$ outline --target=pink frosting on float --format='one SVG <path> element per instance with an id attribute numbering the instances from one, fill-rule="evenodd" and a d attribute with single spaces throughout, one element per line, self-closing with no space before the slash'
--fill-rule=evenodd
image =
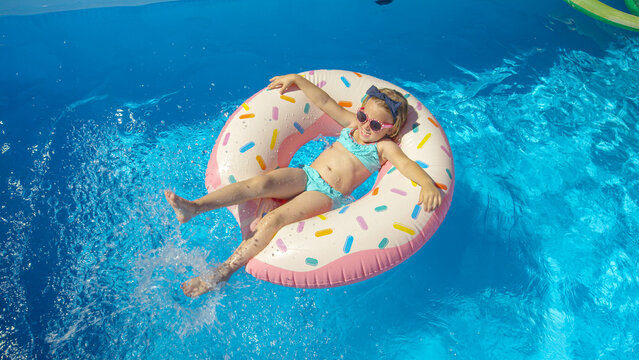
<path id="1" fill-rule="evenodd" d="M 368 244 L 358 243 L 358 247 L 370 250 L 351 251 L 353 236 L 349 233 L 338 235 L 340 239 L 349 235 L 343 253 L 339 244 L 323 245 L 312 242 L 302 220 L 293 228 L 283 231 L 282 237 L 275 237 L 274 247 L 250 260 L 246 266 L 246 271 L 259 279 L 286 286 L 305 288 L 319 288 L 344 285 L 367 279 L 390 269 L 402 262 L 421 248 L 439 227 L 450 206 L 454 185 L 454 166 L 449 142 L 441 126 L 421 103 L 417 102 L 415 107 L 409 107 L 407 123 L 401 134 L 402 148 L 420 149 L 427 139 L 421 134 L 422 124 L 438 127 L 444 142 L 437 142 L 437 151 L 415 155 L 419 159 L 424 161 L 437 174 L 445 193 L 441 206 L 426 219 L 426 225 L 420 226 L 410 220 L 416 220 L 416 215 L 406 219 L 406 226 L 394 227 L 411 235 L 396 235 L 390 231 L 381 243 L 377 244 L 381 238 L 374 236 L 376 223 L 365 216 L 371 209 L 352 204 L 350 213 L 346 213 L 347 206 L 338 212 L 349 217 L 342 221 L 348 228 L 337 226 L 336 232 L 361 231 L 360 237 Z M 298 102 L 261 91 L 252 96 L 231 115 L 218 136 L 219 143 L 213 148 L 207 169 L 205 183 L 209 193 L 224 184 L 255 175 L 252 167 L 236 166 L 246 161 L 255 162 L 255 153 L 248 152 L 249 158 L 237 156 L 246 152 L 244 138 L 253 137 L 252 141 L 263 140 L 257 158 L 264 157 L 268 164 L 266 170 L 258 158 L 262 171 L 287 166 L 296 151 L 306 143 L 319 135 L 337 136 L 342 128 L 332 119 L 326 115 L 308 111 L 308 105 L 293 94 L 290 96 Z M 408 182 L 404 185 L 387 181 L 379 187 L 389 171 L 395 168 L 387 162 L 380 170 L 373 186 L 365 197 L 372 196 L 377 201 L 401 202 L 412 208 L 415 203 L 406 203 L 407 191 L 413 191 Z M 259 204 L 253 200 L 229 208 L 236 218 L 244 239 L 250 232 L 250 222 L 256 223 L 255 214 Z M 240 111 L 249 110 L 266 126 L 257 131 L 243 131 L 248 123 L 235 121 Z M 327 71 L 321 70 L 314 80 L 321 88 L 339 71 Z M 270 148 L 266 149 L 265 137 L 274 127 Z M 430 154 L 438 154 L 436 163 L 429 163 Z M 357 102 L 357 98 L 346 95 L 345 102 Z M 262 92 L 268 100 L 263 103 L 263 98 L 253 99 Z M 438 139 L 435 128 L 426 128 Z M 425 120 L 424 115 L 428 120 L 415 125 L 416 120 Z M 284 235 L 293 242 L 283 242 Z M 296 240 L 303 241 L 303 245 L 295 245 Z M 295 128 L 290 126 L 289 121 L 295 121 Z M 326 91 L 337 91 L 329 86 Z M 348 73 L 343 73 L 341 77 L 348 77 Z M 269 260 L 272 255 L 278 259 Z M 449 166 L 446 157 L 451 160 Z M 228 127 L 233 122 L 234 127 Z"/>
<path id="2" fill-rule="evenodd" d="M 450 206 L 454 190 L 454 181 L 442 202 L 442 203 L 435 211 L 424 227 L 420 229 L 419 235 L 403 245 L 379 250 L 375 249 L 362 251 L 346 255 L 332 262 L 317 269 L 304 272 L 297 272 L 276 267 L 265 263 L 254 258 L 249 261 L 245 267 L 246 271 L 258 279 L 285 286 L 303 288 L 319 288 L 340 286 L 365 280 L 388 270 L 404 261 L 422 247 L 431 237 L 443 220 Z M 357 262 L 361 266 L 347 266 Z"/>

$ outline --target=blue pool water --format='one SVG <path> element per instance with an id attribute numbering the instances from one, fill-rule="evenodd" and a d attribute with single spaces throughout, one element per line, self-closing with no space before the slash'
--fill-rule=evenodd
<path id="1" fill-rule="evenodd" d="M 373 0 L 273 2 L 212 0 L 167 2 L 139 6 L 44 12 L 42 7 L 0 17 L 0 309 L 0 359 L 164 359 L 169 358 L 256 359 L 637 359 L 639 350 L 639 35 L 591 20 L 560 1 L 515 2 L 506 0 L 442 2 L 398 0 L 382 7 Z M 417 254 L 387 273 L 355 285 L 323 290 L 292 289 L 261 282 L 240 270 L 224 289 L 193 301 L 182 296 L 179 283 L 226 258 L 240 239 L 238 228 L 227 210 L 216 210 L 179 228 L 161 193 L 167 187 L 193 199 L 205 193 L 203 178 L 210 150 L 228 115 L 274 75 L 318 68 L 355 70 L 392 81 L 414 94 L 432 111 L 447 132 L 456 161 L 456 191 L 449 214 L 437 233 Z M 302 162 L 320 150 L 317 145 L 299 156 Z"/>

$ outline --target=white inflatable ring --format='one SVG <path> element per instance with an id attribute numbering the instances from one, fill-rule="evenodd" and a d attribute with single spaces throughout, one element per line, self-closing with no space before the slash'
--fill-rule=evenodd
<path id="1" fill-rule="evenodd" d="M 451 203 L 454 187 L 454 166 L 451 149 L 444 131 L 432 115 L 415 97 L 389 82 L 354 72 L 334 70 L 315 70 L 301 74 L 325 91 L 341 105 L 354 111 L 361 103 L 366 90 L 372 85 L 396 89 L 406 96 L 409 106 L 407 123 L 402 130 L 400 145 L 405 153 L 423 167 L 434 180 L 443 193 L 442 204 L 433 212 L 427 212 L 417 204 L 420 188 L 402 175 L 388 162 L 379 172 L 372 190 L 366 195 L 349 205 L 282 228 L 268 245 L 246 265 L 246 271 L 259 279 L 286 286 L 312 288 L 340 286 L 370 278 L 397 265 L 417 251 L 432 236 L 443 220 Z M 311 103 L 300 90 L 290 91 L 282 95 L 277 91 L 267 91 L 263 89 L 250 98 L 230 116 L 220 134 L 212 151 L 206 174 L 206 187 L 209 192 L 233 182 L 240 181 L 277 168 L 287 166 L 295 152 L 304 144 L 320 135 L 337 137 L 341 127 Z M 250 225 L 255 219 L 257 203 L 252 201 L 230 208 L 240 225 L 244 237 L 250 232 Z"/>

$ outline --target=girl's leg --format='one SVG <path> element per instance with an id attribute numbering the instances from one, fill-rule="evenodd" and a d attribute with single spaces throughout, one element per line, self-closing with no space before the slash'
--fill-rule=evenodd
<path id="1" fill-rule="evenodd" d="M 306 182 L 306 174 L 302 169 L 296 168 L 281 168 L 269 172 L 249 179 L 228 185 L 210 193 L 196 200 L 192 201 L 187 200 L 177 195 L 173 192 L 169 190 L 165 190 L 165 196 L 167 200 L 173 208 L 180 223 L 185 223 L 195 216 L 202 213 L 219 208 L 224 207 L 259 198 L 268 198 L 289 199 L 299 194 L 305 190 Z"/>
<path id="2" fill-rule="evenodd" d="M 332 209 L 332 200 L 327 196 L 317 191 L 305 191 L 285 204 L 271 211 L 260 221 L 254 234 L 249 238 L 243 241 L 230 257 L 210 274 L 192 279 L 182 284 L 182 289 L 187 296 L 196 297 L 211 290 L 219 283 L 225 281 L 236 271 L 265 248 L 279 230 L 286 225 L 321 214 Z"/>

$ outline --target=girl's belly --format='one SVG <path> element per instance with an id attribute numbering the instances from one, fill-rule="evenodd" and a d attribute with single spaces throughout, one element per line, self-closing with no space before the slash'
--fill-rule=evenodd
<path id="1" fill-rule="evenodd" d="M 336 142 L 319 155 L 311 165 L 311 167 L 318 171 L 320 175 L 331 187 L 345 195 L 348 195 L 371 175 L 364 165 L 351 153 L 340 144 Z"/>

